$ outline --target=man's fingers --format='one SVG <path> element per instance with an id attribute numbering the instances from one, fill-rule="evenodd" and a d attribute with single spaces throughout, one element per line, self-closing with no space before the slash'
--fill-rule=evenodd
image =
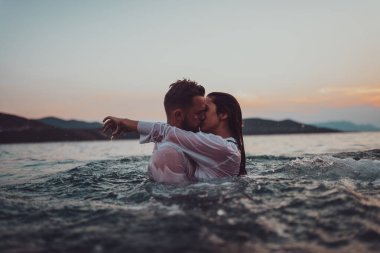
<path id="1" fill-rule="evenodd" d="M 118 125 L 116 129 L 116 130 L 112 132 L 112 139 L 116 137 L 117 139 L 122 133 L 122 131 L 120 127 Z"/>
<path id="2" fill-rule="evenodd" d="M 121 131 L 120 132 L 120 128 L 118 124 L 116 128 L 112 133 L 112 136 L 119 135 Z"/>
<path id="3" fill-rule="evenodd" d="M 105 133 L 109 130 L 111 129 L 112 131 L 112 138 L 117 137 L 122 133 L 122 130 L 119 124 L 115 118 L 111 116 L 108 116 L 103 119 L 103 124 L 102 131 Z"/>
<path id="4" fill-rule="evenodd" d="M 110 124 L 108 124 L 104 126 L 102 131 L 105 133 L 106 132 L 110 129 L 112 129 L 112 125 Z"/>
<path id="5" fill-rule="evenodd" d="M 103 119 L 103 123 L 104 123 L 111 118 L 109 117 L 111 116 L 108 116 Z"/>
<path id="6" fill-rule="evenodd" d="M 111 122 L 107 121 L 104 123 L 103 124 L 102 128 L 104 129 L 109 126 L 110 126 L 110 123 Z"/>
<path id="7" fill-rule="evenodd" d="M 108 116 L 103 119 L 103 123 L 105 123 L 105 121 L 110 120 L 111 120 L 112 117 L 110 116 Z"/>
<path id="8" fill-rule="evenodd" d="M 102 130 L 104 132 L 105 132 L 110 129 L 113 129 L 115 125 L 115 122 L 113 120 L 109 119 L 107 119 L 103 125 Z"/>

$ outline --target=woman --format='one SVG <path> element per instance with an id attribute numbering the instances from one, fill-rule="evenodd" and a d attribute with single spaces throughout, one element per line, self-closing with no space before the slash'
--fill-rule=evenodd
<path id="1" fill-rule="evenodd" d="M 107 117 L 103 120 L 104 124 L 103 131 L 113 130 L 112 136 L 118 136 L 124 131 L 136 131 L 140 133 L 140 142 L 161 142 L 166 141 L 174 144 L 180 147 L 182 151 L 194 161 L 195 167 L 194 177 L 198 179 L 220 178 L 229 176 L 246 175 L 245 162 L 245 154 L 242 130 L 242 115 L 240 106 L 237 100 L 230 94 L 219 92 L 214 92 L 207 95 L 206 100 L 206 106 L 205 119 L 201 125 L 201 132 L 194 133 L 177 128 L 164 123 L 152 123 L 112 117 Z"/>

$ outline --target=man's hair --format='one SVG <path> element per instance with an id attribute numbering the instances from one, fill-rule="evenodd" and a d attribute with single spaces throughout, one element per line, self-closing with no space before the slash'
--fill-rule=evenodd
<path id="1" fill-rule="evenodd" d="M 192 106 L 192 101 L 193 97 L 198 96 L 205 96 L 205 91 L 204 87 L 200 85 L 196 82 L 188 79 L 181 79 L 183 80 L 178 80 L 170 85 L 168 91 L 165 96 L 164 103 L 165 110 L 167 115 L 169 115 L 170 111 L 176 108 L 186 109 Z"/>

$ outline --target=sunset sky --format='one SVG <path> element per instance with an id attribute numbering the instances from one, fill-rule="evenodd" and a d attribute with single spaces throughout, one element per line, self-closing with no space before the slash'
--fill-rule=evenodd
<path id="1" fill-rule="evenodd" d="M 347 120 L 357 123 L 370 123 L 380 127 L 380 0 L 306 1 L 135 1 L 49 1 L 32 0 L 28 1 L 0 0 L 0 112 L 15 114 L 29 118 L 37 118 L 49 116 L 90 121 L 101 121 L 105 116 L 110 115 L 149 120 L 164 120 L 163 98 L 170 83 L 185 77 L 204 85 L 206 92 L 223 91 L 235 95 L 241 103 L 244 117 L 257 117 L 279 120 L 288 118 L 306 123 L 336 120 Z"/>

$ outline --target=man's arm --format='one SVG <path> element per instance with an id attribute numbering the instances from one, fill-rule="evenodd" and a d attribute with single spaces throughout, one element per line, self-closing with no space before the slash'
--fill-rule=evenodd
<path id="1" fill-rule="evenodd" d="M 107 132 L 107 130 L 111 129 L 112 131 L 112 138 L 117 137 L 124 132 L 137 132 L 137 129 L 138 121 L 133 120 L 125 118 L 125 119 L 109 116 L 107 116 L 103 121 L 103 132 Z"/>

